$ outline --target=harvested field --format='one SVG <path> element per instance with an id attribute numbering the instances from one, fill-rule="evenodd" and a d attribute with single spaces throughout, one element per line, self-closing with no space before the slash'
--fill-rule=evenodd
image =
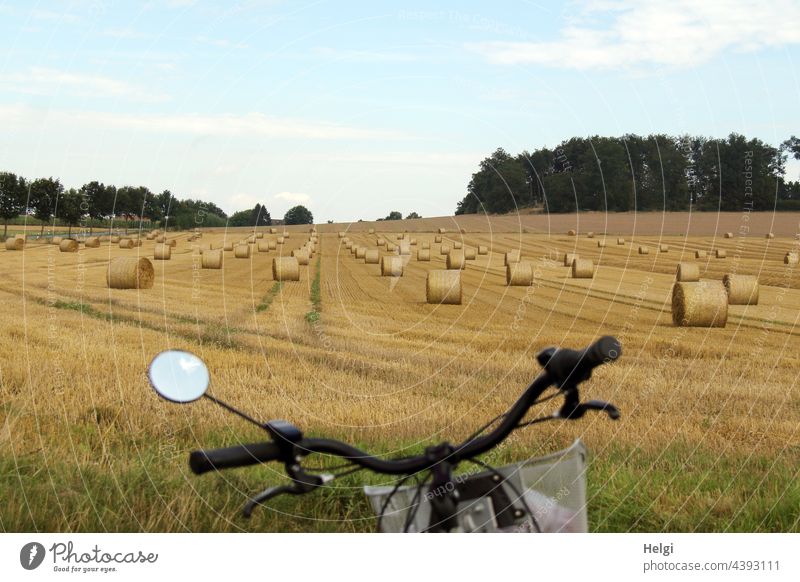
<path id="1" fill-rule="evenodd" d="M 153 261 L 155 284 L 147 290 L 107 288 L 106 271 L 112 257 L 153 257 L 154 240 L 128 250 L 107 242 L 73 253 L 30 239 L 21 251 L 0 250 L 0 330 L 0 391 L 3 432 L 0 522 L 5 530 L 112 531 L 365 531 L 375 527 L 355 477 L 323 503 L 318 495 L 280 499 L 245 522 L 237 514 L 248 495 L 282 481 L 277 465 L 196 478 L 185 467 L 188 450 L 254 441 L 262 435 L 206 401 L 180 407 L 159 401 L 146 384 L 145 369 L 156 352 L 173 347 L 200 354 L 211 370 L 213 394 L 262 419 L 287 418 L 310 435 L 345 439 L 373 452 L 396 456 L 418 452 L 433 441 L 461 439 L 510 405 L 538 372 L 535 354 L 545 346 L 582 347 L 605 333 L 617 336 L 623 344 L 623 359 L 596 371 L 583 396 L 613 401 L 624 414 L 616 424 L 594 414 L 576 422 L 551 423 L 516 432 L 492 464 L 546 454 L 580 437 L 591 450 L 588 495 L 590 528 L 601 531 L 797 531 L 800 527 L 800 386 L 800 266 L 783 263 L 787 253 L 797 253 L 797 215 L 752 215 L 750 237 L 740 237 L 734 219 L 725 215 L 656 217 L 641 215 L 474 217 L 319 225 L 316 255 L 300 268 L 300 281 L 274 281 L 271 260 L 289 256 L 308 240 L 307 227 L 286 227 L 291 234 L 278 249 L 237 260 L 229 250 L 220 269 L 201 269 L 202 257 L 182 232 L 169 261 Z M 391 255 L 403 265 L 402 277 L 381 277 L 381 266 L 346 253 L 337 233 L 344 230 L 352 243 L 387 257 L 375 237 L 393 239 L 404 228 L 431 242 L 438 228 L 459 233 L 465 247 L 487 250 L 461 269 L 461 304 L 427 303 L 427 273 L 447 267 L 440 243 L 431 243 L 430 261 L 416 261 L 416 255 Z M 698 263 L 700 280 L 720 281 L 726 273 L 759 277 L 758 305 L 729 305 L 725 328 L 675 327 L 672 320 L 672 290 L 678 263 Z M 534 268 L 532 286 L 506 286 L 505 253 L 514 250 Z M 576 279 L 562 259 L 567 252 L 593 262 L 594 278 Z M 204 232 L 203 243 L 217 246 L 253 234 L 251 229 Z M 601 247 L 586 235 L 590 230 L 613 241 L 620 235 L 630 244 Z M 727 259 L 695 258 L 695 250 L 725 249 Z M 640 245 L 658 250 L 663 243 L 670 251 L 639 255 Z M 689 222 L 689 237 L 670 232 Z M 267 245 L 278 237 L 264 229 Z"/>

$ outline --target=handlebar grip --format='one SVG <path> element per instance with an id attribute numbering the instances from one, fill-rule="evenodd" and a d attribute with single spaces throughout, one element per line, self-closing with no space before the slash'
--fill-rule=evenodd
<path id="1" fill-rule="evenodd" d="M 199 475 L 209 471 L 246 466 L 273 461 L 280 458 L 280 449 L 274 442 L 262 442 L 217 449 L 200 450 L 191 452 L 189 458 L 189 465 L 192 472 Z"/>
<path id="2" fill-rule="evenodd" d="M 611 336 L 603 336 L 584 350 L 583 359 L 585 365 L 590 368 L 596 367 L 606 362 L 615 360 L 619 358 L 622 352 L 621 345 L 617 339 Z"/>

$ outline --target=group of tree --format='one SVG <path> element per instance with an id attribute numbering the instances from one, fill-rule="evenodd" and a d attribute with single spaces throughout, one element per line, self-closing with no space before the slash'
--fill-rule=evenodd
<path id="1" fill-rule="evenodd" d="M 500 148 L 484 160 L 468 184 L 466 196 L 457 204 L 456 214 L 485 213 L 504 213 L 527 207 L 538 207 L 548 212 L 660 210 L 745 210 L 800 209 L 800 182 L 784 181 L 785 165 L 788 155 L 800 160 L 800 139 L 793 136 L 778 147 L 734 133 L 724 139 L 664 135 L 574 138 L 564 141 L 553 149 L 543 148 L 513 156 Z"/>
<path id="2" fill-rule="evenodd" d="M 4 223 L 3 238 L 7 235 L 8 222 L 20 216 L 30 216 L 40 221 L 42 233 L 46 224 L 52 222 L 68 226 L 70 232 L 74 226 L 85 225 L 91 231 L 94 226 L 103 224 L 110 228 L 114 225 L 126 227 L 132 221 L 140 221 L 167 228 L 189 229 L 194 227 L 247 226 L 272 225 L 272 218 L 266 207 L 259 203 L 254 208 L 234 213 L 230 218 L 215 203 L 192 199 L 178 199 L 168 189 L 157 195 L 145 187 L 117 187 L 94 181 L 88 183 L 77 189 L 65 189 L 59 180 L 49 177 L 30 181 L 11 172 L 0 172 L 0 216 Z M 313 215 L 305 206 L 295 206 L 287 211 L 284 217 L 284 224 L 313 224 Z"/>
<path id="3" fill-rule="evenodd" d="M 390 212 L 385 218 L 380 218 L 376 220 L 380 221 L 384 221 L 402 220 L 403 217 L 401 212 L 395 210 Z M 404 218 L 408 219 L 412 219 L 423 218 L 416 212 L 411 212 Z"/>

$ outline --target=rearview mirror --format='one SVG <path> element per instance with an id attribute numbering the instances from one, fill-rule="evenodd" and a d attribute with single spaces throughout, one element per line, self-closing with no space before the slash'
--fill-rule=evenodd
<path id="1" fill-rule="evenodd" d="M 177 350 L 170 350 L 159 353 L 152 361 L 148 369 L 149 381 L 156 392 L 163 398 L 172 402 L 181 403 L 193 402 L 205 394 L 210 380 L 208 369 L 200 358 L 189 352 Z"/>

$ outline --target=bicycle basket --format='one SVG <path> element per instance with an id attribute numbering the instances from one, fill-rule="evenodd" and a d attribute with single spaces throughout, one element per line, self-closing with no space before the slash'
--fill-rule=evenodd
<path id="1" fill-rule="evenodd" d="M 461 499 L 457 505 L 460 531 L 479 532 L 503 531 L 508 532 L 586 532 L 588 528 L 586 508 L 586 464 L 587 448 L 577 439 L 569 448 L 544 456 L 496 468 L 496 470 L 457 474 L 453 478 L 452 487 L 465 490 L 477 480 L 497 478 L 497 473 L 504 478 L 495 486 L 502 487 L 515 507 L 524 509 L 511 525 L 498 526 L 492 499 L 487 496 L 469 499 Z M 418 490 L 416 486 L 401 487 L 392 495 L 393 486 L 365 486 L 364 490 L 375 513 L 380 519 L 380 532 L 422 532 L 429 527 L 431 516 L 431 500 L 437 495 L 427 485 Z"/>

